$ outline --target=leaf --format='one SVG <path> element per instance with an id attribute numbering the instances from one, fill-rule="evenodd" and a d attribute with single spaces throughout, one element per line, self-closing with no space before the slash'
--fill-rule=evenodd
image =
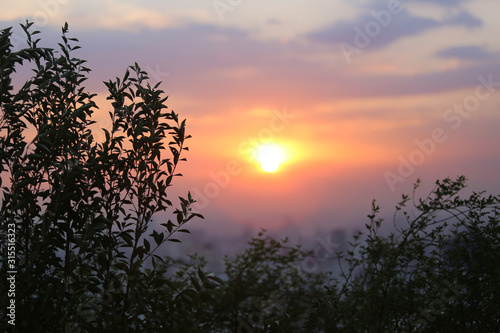
<path id="1" fill-rule="evenodd" d="M 183 212 L 178 212 L 177 215 L 177 221 L 178 225 L 181 225 L 183 221 L 184 217 L 182 213 Z"/>
<path id="2" fill-rule="evenodd" d="M 168 241 L 172 242 L 181 243 L 181 241 L 177 239 L 175 239 L 169 238 Z"/>

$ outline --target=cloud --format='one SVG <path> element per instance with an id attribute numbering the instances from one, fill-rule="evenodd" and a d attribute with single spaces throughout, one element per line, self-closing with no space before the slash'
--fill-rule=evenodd
<path id="1" fill-rule="evenodd" d="M 353 67 L 341 65 L 327 69 L 320 63 L 307 62 L 308 57 L 317 51 L 306 44 L 292 43 L 284 44 L 255 40 L 244 30 L 207 25 L 193 25 L 184 27 L 165 28 L 155 31 L 142 30 L 132 37 L 124 31 L 84 32 L 84 36 L 76 35 L 84 43 L 82 53 L 94 70 L 92 76 L 97 82 L 122 74 L 126 66 L 138 61 L 143 67 L 158 68 L 171 74 L 164 81 L 165 88 L 184 92 L 196 101 L 209 101 L 219 109 L 231 108 L 250 103 L 269 105 L 271 101 L 273 107 L 287 106 L 291 95 L 296 102 L 307 103 L 311 98 L 317 100 L 330 100 L 334 98 L 360 98 L 378 96 L 396 96 L 435 93 L 473 87 L 477 84 L 477 76 L 494 73 L 495 79 L 500 78 L 497 62 L 480 63 L 471 66 L 454 68 L 444 71 L 410 75 L 400 74 L 368 74 Z M 440 57 L 452 56 L 481 57 L 481 50 L 453 48 L 441 51 Z M 205 112 L 201 106 L 198 112 Z"/>
<path id="2" fill-rule="evenodd" d="M 468 0 L 425 0 L 420 2 L 425 2 L 433 4 L 436 4 L 444 6 L 455 6 L 467 1 Z"/>
<path id="3" fill-rule="evenodd" d="M 495 58 L 496 54 L 490 52 L 479 46 L 457 46 L 453 47 L 450 47 L 439 51 L 434 54 L 440 58 L 449 58 L 463 60 L 483 60 Z"/>
<path id="4" fill-rule="evenodd" d="M 121 30 L 133 32 L 146 28 L 151 30 L 169 27 L 186 25 L 192 22 L 198 23 L 215 22 L 217 18 L 212 13 L 211 3 L 201 3 L 197 6 L 193 6 L 191 1 L 174 2 L 156 1 L 141 2 L 133 1 L 107 0 L 79 2 L 58 0 L 27 0 L 15 4 L 0 12 L 0 21 L 26 20 L 34 21 L 36 26 L 40 28 L 51 26 L 59 27 L 67 21 L 71 26 L 89 30 Z"/>
<path id="5" fill-rule="evenodd" d="M 435 5 L 448 6 L 456 6 L 464 2 L 470 1 L 468 0 L 420 0 L 417 2 L 422 3 L 427 3 Z M 375 6 L 380 6 L 381 1 L 379 0 L 366 0 L 364 1 L 368 4 L 365 6 L 377 7 Z M 401 0 L 397 2 L 402 2 L 404 3 L 400 5 L 404 5 L 405 2 L 410 2 L 413 0 Z M 396 1 L 393 2 L 397 3 Z"/>
<path id="6" fill-rule="evenodd" d="M 452 25 L 461 26 L 465 27 L 469 29 L 476 28 L 480 28 L 483 24 L 482 20 L 481 20 L 474 16 L 464 11 L 460 11 L 457 15 L 449 16 L 445 22 L 446 25 Z"/>
<path id="7" fill-rule="evenodd" d="M 442 22 L 434 19 L 412 15 L 401 7 L 396 11 L 390 12 L 387 8 L 375 7 L 372 6 L 365 11 L 370 14 L 365 14 L 349 22 L 338 22 L 324 29 L 307 34 L 306 38 L 314 42 L 334 45 L 337 46 L 342 43 L 346 43 L 355 46 L 357 37 L 361 34 L 368 36 L 369 42 L 365 49 L 372 50 L 379 49 L 395 42 L 403 38 L 418 35 L 433 29 L 445 26 L 462 26 L 468 29 L 482 27 L 482 21 L 466 12 L 462 11 L 457 14 L 446 17 Z"/>
<path id="8" fill-rule="evenodd" d="M 404 12 L 397 15 L 393 15 L 390 19 L 389 24 L 385 27 L 381 27 L 381 31 L 379 35 L 371 39 L 368 49 L 376 49 L 387 45 L 403 37 L 418 34 L 439 25 L 439 23 L 431 19 L 421 18 L 410 16 L 408 13 Z M 369 22 L 376 22 L 374 16 L 370 15 L 366 15 L 357 19 L 356 22 L 339 22 L 323 30 L 313 32 L 307 35 L 308 39 L 317 42 L 335 45 L 342 43 L 347 43 L 353 45 L 356 34 L 355 28 L 365 32 L 367 27 L 369 27 Z"/>
<path id="9" fill-rule="evenodd" d="M 475 87 L 479 83 L 477 79 L 480 76 L 487 77 L 490 73 L 496 81 L 500 76 L 500 71 L 497 63 L 487 64 L 478 64 L 474 66 L 462 67 L 440 72 L 433 72 L 410 76 L 398 75 L 386 75 L 368 76 L 362 74 L 358 76 L 347 76 L 343 81 L 344 85 L 352 88 L 344 91 L 344 94 L 352 94 L 352 97 L 381 96 L 396 96 L 426 94 L 432 94 Z M 357 87 L 356 91 L 351 87 Z"/>
<path id="10" fill-rule="evenodd" d="M 214 109 L 224 112 L 246 105 L 263 105 L 279 108 L 290 103 L 290 99 L 304 107 L 312 101 L 328 101 L 335 99 L 398 96 L 437 93 L 477 86 L 477 76 L 493 73 L 495 80 L 500 79 L 497 62 L 493 61 L 428 73 L 410 75 L 391 73 L 368 74 L 356 67 L 343 64 L 327 67 L 321 62 L 310 62 L 309 58 L 317 53 L 317 49 L 305 43 L 276 43 L 253 39 L 250 33 L 239 29 L 209 25 L 192 25 L 180 27 L 173 27 L 154 30 L 142 29 L 136 33 L 121 31 L 70 30 L 71 36 L 79 38 L 83 47 L 78 53 L 79 57 L 89 60 L 88 66 L 93 69 L 88 84 L 92 90 L 103 90 L 102 81 L 122 75 L 127 67 L 137 61 L 143 68 L 157 70 L 159 74 L 169 73 L 168 77 L 152 76 L 153 80 L 164 81 L 162 87 L 174 96 L 196 102 L 191 111 L 201 114 L 207 112 L 207 103 Z M 452 48 L 436 55 L 442 57 L 458 56 L 465 57 L 481 57 L 481 50 Z M 51 35 L 59 36 L 59 32 L 52 28 Z"/>

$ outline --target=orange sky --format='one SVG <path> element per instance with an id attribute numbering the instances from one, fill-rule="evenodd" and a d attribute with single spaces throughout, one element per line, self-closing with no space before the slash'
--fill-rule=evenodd
<path id="1" fill-rule="evenodd" d="M 206 217 L 203 227 L 208 229 L 229 228 L 239 224 L 273 228 L 289 225 L 334 227 L 364 223 L 373 198 L 380 200 L 390 211 L 402 193 L 410 193 L 414 181 L 419 177 L 430 186 L 438 178 L 466 174 L 473 189 L 500 190 L 499 168 L 500 44 L 497 39 L 500 25 L 495 13 L 500 9 L 499 2 L 463 0 L 401 2 L 394 9 L 386 1 L 308 1 L 243 2 L 230 6 L 227 1 L 204 2 L 195 0 L 174 4 L 157 1 L 90 1 L 78 3 L 51 0 L 4 4 L 0 16 L 4 28 L 33 18 L 46 44 L 55 43 L 63 21 L 68 21 L 71 35 L 79 38 L 82 49 L 76 54 L 85 59 L 93 70 L 89 77 L 88 89 L 99 94 L 99 124 L 108 125 L 103 81 L 123 74 L 127 66 L 137 62 L 150 73 L 152 82 L 163 81 L 162 88 L 170 96 L 167 104 L 187 120 L 190 138 L 188 160 L 180 169 L 185 177 L 177 179 L 176 194 L 191 190 L 200 200 L 199 208 Z M 264 173 L 249 153 L 256 145 L 269 140 L 284 146 L 289 156 L 276 173 Z"/>

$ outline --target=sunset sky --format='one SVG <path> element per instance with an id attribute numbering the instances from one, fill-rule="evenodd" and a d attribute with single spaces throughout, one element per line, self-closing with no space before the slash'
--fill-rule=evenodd
<path id="1" fill-rule="evenodd" d="M 0 12 L 3 29 L 31 19 L 42 33 L 42 45 L 56 47 L 62 25 L 68 21 L 71 37 L 78 38 L 82 47 L 74 55 L 87 60 L 92 71 L 86 84 L 88 90 L 100 94 L 95 100 L 101 108 L 95 115 L 102 127 L 109 126 L 104 81 L 124 74 L 126 68 L 136 62 L 150 73 L 152 83 L 163 81 L 161 87 L 169 96 L 167 105 L 186 119 L 189 135 L 187 161 L 179 167 L 184 178 L 178 178 L 173 188 L 176 195 L 192 191 L 206 220 L 195 223 L 208 230 L 228 231 L 238 226 L 262 227 L 271 229 L 286 226 L 331 228 L 358 225 L 365 222 L 374 197 L 390 212 L 402 193 L 409 193 L 417 177 L 423 181 L 423 196 L 437 179 L 465 175 L 471 190 L 486 190 L 500 194 L 500 25 L 498 0 L 372 1 L 299 0 L 141 1 L 99 0 L 78 1 L 63 0 L 3 1 Z M 284 159 L 275 173 L 263 172 L 253 153 L 258 146 L 270 142 L 280 147 Z M 16 28 L 14 43 L 17 48 L 23 47 L 20 29 Z"/>

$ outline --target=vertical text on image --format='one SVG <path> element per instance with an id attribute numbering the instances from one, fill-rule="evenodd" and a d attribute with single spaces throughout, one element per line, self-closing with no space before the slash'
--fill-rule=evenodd
<path id="1" fill-rule="evenodd" d="M 9 318 L 8 323 L 11 325 L 15 325 L 16 313 L 16 273 L 17 275 L 16 266 L 16 227 L 15 223 L 7 223 L 7 241 L 8 239 L 7 248 L 7 284 L 8 288 L 7 292 L 7 296 L 9 300 L 7 308 L 7 317 Z"/>

